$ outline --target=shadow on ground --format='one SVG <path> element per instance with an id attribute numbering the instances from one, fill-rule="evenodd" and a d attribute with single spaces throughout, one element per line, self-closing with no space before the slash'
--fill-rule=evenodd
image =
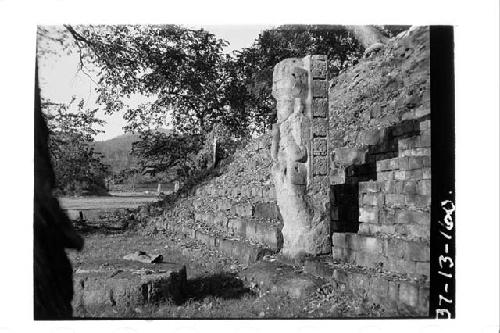
<path id="1" fill-rule="evenodd" d="M 75 229 L 79 234 L 83 235 L 98 234 L 102 234 L 106 235 L 123 233 L 128 230 L 129 225 L 126 221 L 112 222 L 105 220 L 97 222 L 85 221 L 73 221 L 73 225 Z"/>
<path id="2" fill-rule="evenodd" d="M 210 276 L 204 276 L 189 280 L 187 282 L 184 302 L 193 301 L 199 301 L 210 296 L 225 299 L 239 299 L 246 295 L 252 295 L 253 293 L 249 288 L 245 287 L 242 281 L 237 278 L 236 274 L 228 273 L 218 273 Z"/>

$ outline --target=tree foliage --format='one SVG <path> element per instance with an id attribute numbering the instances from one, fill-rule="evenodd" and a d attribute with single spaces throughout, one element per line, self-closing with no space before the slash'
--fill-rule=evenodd
<path id="1" fill-rule="evenodd" d="M 105 192 L 105 185 L 104 180 L 108 173 L 108 167 L 101 162 L 102 155 L 94 151 L 92 143 L 95 135 L 101 131 L 94 127 L 104 123 L 95 116 L 97 109 L 92 110 L 86 109 L 82 99 L 77 105 L 74 99 L 69 105 L 53 103 L 47 100 L 42 100 L 42 110 L 49 129 L 49 139 L 48 146 L 56 180 L 55 186 L 60 194 L 80 194 L 87 193 L 94 194 Z M 76 107 L 76 111 L 72 111 L 72 107 Z"/>
<path id="2" fill-rule="evenodd" d="M 162 169 L 181 163 L 188 164 L 188 158 L 203 146 L 203 142 L 216 124 L 221 124 L 236 137 L 247 137 L 253 133 L 263 133 L 276 120 L 275 101 L 271 96 L 273 67 L 281 60 L 292 57 L 303 57 L 309 54 L 324 54 L 328 56 L 330 77 L 334 77 L 342 70 L 356 63 L 363 53 L 364 48 L 350 31 L 343 26 L 299 25 L 284 26 L 264 31 L 257 37 L 252 46 L 228 56 L 222 52 L 227 42 L 202 29 L 191 29 L 174 25 L 121 25 L 117 26 L 65 26 L 60 38 L 61 45 L 68 45 L 61 40 L 70 36 L 79 53 L 81 69 L 88 65 L 98 68 L 98 102 L 109 113 L 125 110 L 126 130 L 141 133 L 141 141 L 134 145 L 133 151 L 142 161 L 142 165 L 152 164 Z M 381 26 L 377 29 L 389 38 L 405 28 L 400 27 Z M 169 135 L 156 130 L 168 124 L 174 128 Z M 138 98 L 142 103 L 134 103 Z"/>
<path id="3" fill-rule="evenodd" d="M 272 87 L 272 75 L 274 66 L 279 62 L 287 58 L 296 57 L 303 57 L 310 54 L 323 54 L 328 56 L 330 76 L 335 76 L 343 69 L 353 64 L 361 57 L 363 49 L 344 27 L 338 26 L 320 26 L 316 25 L 304 26 L 282 26 L 276 29 L 263 31 L 258 37 L 252 46 L 236 53 L 234 64 L 238 73 L 238 81 L 246 87 L 244 102 L 234 106 L 236 108 L 245 108 L 247 116 L 255 131 L 260 132 L 267 130 L 276 119 L 275 102 L 271 95 Z"/>
<path id="4" fill-rule="evenodd" d="M 166 115 L 170 113 L 172 124 L 178 133 L 201 133 L 209 130 L 214 121 L 218 121 L 223 111 L 223 95 L 221 91 L 225 79 L 223 64 L 226 58 L 221 52 L 226 43 L 205 30 L 194 30 L 171 25 L 167 26 L 124 26 L 95 26 L 75 27 L 67 26 L 77 45 L 91 51 L 91 55 L 88 60 L 98 64 L 100 69 L 99 77 L 98 102 L 105 107 L 105 111 L 109 113 L 125 109 L 125 118 L 128 122 L 128 130 L 137 131 L 146 131 L 165 124 Z M 135 107 L 131 107 L 124 102 L 138 96 L 147 101 Z"/>

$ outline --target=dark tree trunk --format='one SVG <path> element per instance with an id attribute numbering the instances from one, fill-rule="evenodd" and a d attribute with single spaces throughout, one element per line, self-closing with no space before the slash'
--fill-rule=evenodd
<path id="1" fill-rule="evenodd" d="M 35 81 L 35 98 L 34 123 L 35 127 L 34 186 L 34 319 L 64 319 L 71 318 L 72 314 L 71 302 L 73 295 L 73 289 L 72 268 L 64 248 L 82 249 L 83 245 L 83 240 L 74 230 L 68 218 L 60 208 L 57 200 L 52 194 L 55 179 L 50 160 L 47 143 L 48 135 L 48 130 L 41 112 L 41 104 L 37 73 L 39 68 L 36 68 Z"/>

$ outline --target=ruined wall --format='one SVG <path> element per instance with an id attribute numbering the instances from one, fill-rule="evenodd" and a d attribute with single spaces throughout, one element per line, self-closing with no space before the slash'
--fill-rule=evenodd
<path id="1" fill-rule="evenodd" d="M 398 273 L 429 275 L 430 174 L 429 34 L 427 28 L 418 28 L 388 41 L 387 45 L 377 53 L 372 54 L 330 82 L 328 95 L 311 93 L 304 98 L 302 111 L 311 121 L 312 134 L 308 137 L 306 162 L 307 184 L 311 185 L 315 177 L 326 182 L 327 186 L 318 186 L 311 198 L 329 198 L 325 206 L 321 199 L 316 201 L 324 206 L 314 207 L 317 212 L 329 212 L 329 239 L 332 243 L 330 258 L 343 262 Z M 272 137 L 269 133 L 250 142 L 236 152 L 231 162 L 221 168 L 221 174 L 199 184 L 192 195 L 178 199 L 173 207 L 157 218 L 157 229 L 176 225 L 191 236 L 219 249 L 226 248 L 225 242 L 231 241 L 254 245 L 277 251 L 284 247 L 283 220 L 277 205 L 277 192 L 272 179 Z M 317 68 L 319 74 L 310 74 L 314 69 L 303 58 L 300 65 L 308 74 L 308 90 L 316 79 L 325 82 L 325 75 Z M 402 296 L 411 304 L 416 296 L 426 298 L 429 289 L 424 286 L 422 292 L 414 290 Z M 287 108 L 288 116 L 297 111 L 295 98 L 282 101 L 290 104 Z M 314 168 L 315 159 L 325 161 Z M 325 91 L 326 87 L 322 82 L 318 91 Z M 319 126 L 314 126 L 317 120 L 324 122 Z M 306 195 L 314 186 L 306 187 Z M 239 251 L 234 246 L 229 252 Z"/>
<path id="2" fill-rule="evenodd" d="M 330 81 L 329 100 L 330 126 L 330 142 L 332 147 L 358 147 L 372 144 L 378 138 L 369 130 L 377 130 L 397 124 L 403 120 L 425 116 L 430 113 L 430 59 L 429 32 L 428 27 L 418 27 L 409 32 L 405 32 L 389 41 L 387 45 L 377 53 L 373 53 L 367 58 L 361 59 L 359 63 L 343 72 Z"/>
<path id="3" fill-rule="evenodd" d="M 392 39 L 379 53 L 372 54 L 331 82 L 329 94 L 330 134 L 330 186 L 333 257 L 340 261 L 368 267 L 381 268 L 392 272 L 429 275 L 430 189 L 431 184 L 430 161 L 430 99 L 429 34 L 427 27 L 420 27 Z"/>
<path id="4" fill-rule="evenodd" d="M 220 250 L 244 263 L 248 263 L 256 260 L 265 253 L 276 252 L 282 248 L 283 242 L 281 231 L 283 226 L 276 202 L 276 192 L 270 176 L 271 162 L 271 135 L 268 133 L 241 146 L 233 156 L 231 160 L 222 161 L 218 174 L 207 178 L 195 187 L 190 195 L 176 198 L 174 204 L 166 209 L 162 215 L 152 218 L 152 226 L 157 230 L 173 229 L 180 230 L 187 236 L 198 240 L 213 248 Z"/>

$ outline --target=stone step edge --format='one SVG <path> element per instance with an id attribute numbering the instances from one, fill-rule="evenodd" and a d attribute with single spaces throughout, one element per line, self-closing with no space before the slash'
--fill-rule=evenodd
<path id="1" fill-rule="evenodd" d="M 196 220 L 195 223 L 201 225 L 207 229 L 212 230 L 214 234 L 222 234 L 230 239 L 231 237 L 247 240 L 252 243 L 257 243 L 278 250 L 282 247 L 282 234 L 281 236 L 282 223 L 267 223 L 261 220 L 251 217 L 228 217 L 223 226 L 218 223 L 209 224 L 200 220 Z M 254 232 L 247 233 L 247 231 L 253 231 Z"/>
<path id="2" fill-rule="evenodd" d="M 278 249 L 273 249 L 263 244 L 252 243 L 247 240 L 227 237 L 211 234 L 205 231 L 187 226 L 181 226 L 181 228 L 175 228 L 189 238 L 199 241 L 210 249 L 219 251 L 228 256 L 237 259 L 243 264 L 247 265 L 259 261 L 266 255 L 271 255 L 277 253 Z"/>
<path id="3" fill-rule="evenodd" d="M 389 309 L 395 309 L 399 315 L 406 315 L 428 317 L 429 306 L 430 284 L 429 279 L 421 280 L 408 279 L 405 274 L 390 272 L 381 272 L 372 268 L 364 267 L 354 267 L 350 268 L 346 265 L 339 264 L 329 258 L 307 258 L 304 264 L 304 272 L 308 273 L 328 281 L 332 281 L 339 290 L 343 291 L 347 290 L 358 296 L 366 297 L 371 301 L 382 305 Z"/>

